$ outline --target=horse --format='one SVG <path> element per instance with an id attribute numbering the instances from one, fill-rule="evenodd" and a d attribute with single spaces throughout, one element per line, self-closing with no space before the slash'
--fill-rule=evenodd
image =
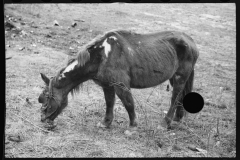
<path id="1" fill-rule="evenodd" d="M 173 88 L 170 107 L 164 118 L 160 121 L 160 125 L 166 128 L 171 128 L 171 122 L 175 121 L 179 122 L 187 113 L 182 106 L 184 96 L 192 91 L 194 78 L 194 67 L 199 56 L 199 52 L 193 39 L 185 33 L 177 31 L 164 31 L 153 33 L 148 33 L 142 34 L 127 30 L 112 30 L 98 36 L 84 46 L 78 51 L 77 55 L 69 60 L 66 66 L 57 72 L 56 76 L 49 78 L 44 74 L 40 73 L 43 81 L 45 82 L 46 86 L 37 100 L 42 104 L 41 109 L 41 122 L 53 122 L 56 117 L 61 113 L 68 103 L 68 93 L 74 94 L 78 92 L 81 85 L 84 81 L 92 80 L 97 84 L 102 87 L 106 104 L 106 111 L 104 119 L 100 122 L 102 127 L 109 128 L 114 118 L 113 111 L 115 100 L 115 95 L 117 95 L 123 104 L 128 113 L 130 122 L 129 125 L 130 128 L 137 127 L 134 99 L 131 92 L 131 88 L 140 89 L 152 87 L 156 86 L 168 80 Z"/>

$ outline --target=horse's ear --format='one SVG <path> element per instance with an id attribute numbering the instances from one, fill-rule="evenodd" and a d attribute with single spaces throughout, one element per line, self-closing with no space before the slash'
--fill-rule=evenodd
<path id="1" fill-rule="evenodd" d="M 50 81 L 49 78 L 42 73 L 40 73 L 41 75 L 42 80 L 43 80 L 48 86 Z"/>

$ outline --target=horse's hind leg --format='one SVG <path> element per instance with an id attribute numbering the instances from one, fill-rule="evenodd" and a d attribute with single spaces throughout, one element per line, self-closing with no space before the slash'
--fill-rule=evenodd
<path id="1" fill-rule="evenodd" d="M 180 102 L 176 104 L 176 110 L 175 115 L 173 119 L 173 121 L 175 121 L 179 122 L 185 113 L 185 111 L 182 106 L 183 105 L 181 105 L 183 100 L 183 96 L 181 96 L 181 97 L 178 101 Z M 174 78 L 170 78 L 172 79 L 169 79 L 171 85 L 173 88 L 173 82 Z"/>
<path id="2" fill-rule="evenodd" d="M 183 111 L 183 107 L 181 105 L 177 105 L 175 115 L 173 119 L 173 121 L 180 121 L 180 120 L 182 117 L 184 113 L 182 113 Z M 170 79 L 169 80 L 171 87 L 173 87 L 173 77 Z M 182 97 L 181 100 L 179 100 L 182 105 L 182 99 L 183 101 Z"/>
<path id="3" fill-rule="evenodd" d="M 136 127 L 137 125 L 136 121 L 135 120 L 136 116 L 134 106 L 134 101 L 131 93 L 130 92 L 116 86 L 115 89 L 117 96 L 119 97 L 127 111 L 129 116 L 130 122 L 130 127 Z"/>
<path id="4" fill-rule="evenodd" d="M 113 109 L 115 101 L 115 92 L 114 87 L 103 87 L 104 97 L 105 95 L 106 107 L 106 114 L 104 119 L 103 124 L 105 127 L 109 127 L 111 124 L 113 120 L 114 115 L 113 114 Z"/>
<path id="5" fill-rule="evenodd" d="M 174 113 L 177 107 L 175 101 L 176 103 L 179 98 L 180 95 L 181 97 L 181 90 L 183 90 L 184 86 L 184 84 L 174 84 L 173 89 L 171 101 L 171 105 L 166 116 L 165 115 L 164 122 L 163 120 L 161 125 L 165 127 L 170 128 L 170 125 L 173 118 Z"/>
<path id="6" fill-rule="evenodd" d="M 179 101 L 181 105 L 178 105 L 177 108 L 174 119 L 174 121 L 180 121 L 183 117 L 187 115 L 187 113 L 183 107 L 183 99 L 185 95 L 192 91 L 193 85 L 194 75 L 194 71 L 193 69 L 188 79 L 185 84 L 184 90 L 183 90 L 181 98 L 180 97 Z"/>
<path id="7" fill-rule="evenodd" d="M 183 97 L 181 96 L 183 96 L 182 92 L 184 92 L 185 85 L 191 72 L 191 68 L 186 66 L 188 65 L 186 63 L 183 69 L 183 67 L 176 72 L 172 78 L 173 84 L 173 89 L 171 101 L 171 105 L 167 114 L 164 119 L 166 120 L 164 121 L 162 121 L 162 124 L 165 128 L 165 126 L 170 127 L 171 121 L 172 121 L 175 110 L 176 110 L 181 102 L 180 102 Z M 178 115 L 178 114 L 182 116 L 183 115 L 181 105 L 177 111 L 177 117 Z"/>

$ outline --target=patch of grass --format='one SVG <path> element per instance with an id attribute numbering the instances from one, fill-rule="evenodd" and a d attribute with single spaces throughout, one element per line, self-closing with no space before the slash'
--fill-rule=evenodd
<path id="1" fill-rule="evenodd" d="M 6 61 L 6 104 L 5 157 L 141 157 L 236 157 L 236 102 L 235 54 L 234 45 L 235 37 L 234 26 L 226 25 L 232 23 L 229 19 L 234 19 L 233 7 L 212 4 L 198 5 L 190 7 L 185 5 L 153 5 L 149 4 L 139 5 L 119 5 L 115 4 L 91 5 L 78 6 L 66 5 L 25 5 L 13 4 L 5 7 L 5 13 L 17 18 L 23 18 L 16 23 L 24 22 L 26 24 L 18 26 L 27 33 L 27 36 L 22 36 L 11 37 L 11 32 L 6 33 L 6 40 L 9 45 L 6 52 L 14 55 L 11 60 Z M 165 115 L 164 111 L 168 110 L 170 104 L 171 92 L 166 92 L 166 83 L 154 88 L 139 90 L 131 90 L 137 100 L 135 101 L 138 124 L 138 132 L 129 137 L 124 134 L 129 124 L 128 114 L 117 97 L 114 113 L 115 117 L 110 129 L 101 129 L 96 127 L 98 122 L 102 121 L 105 114 L 105 104 L 102 89 L 90 81 L 85 83 L 80 93 L 73 100 L 69 95 L 69 104 L 63 113 L 56 118 L 57 126 L 52 132 L 46 132 L 41 129 L 39 106 L 37 98 L 41 91 L 40 87 L 44 85 L 40 77 L 39 72 L 47 73 L 48 76 L 52 76 L 66 64 L 66 54 L 75 55 L 80 47 L 96 36 L 108 30 L 119 27 L 132 28 L 141 33 L 163 30 L 172 30 L 190 28 L 187 33 L 191 35 L 197 44 L 200 51 L 200 56 L 196 66 L 196 73 L 194 85 L 194 91 L 198 92 L 203 96 L 206 103 L 202 111 L 198 114 L 190 115 L 180 123 L 173 123 L 173 130 L 162 130 L 158 128 L 160 121 Z M 216 29 L 217 25 L 212 24 L 213 20 L 201 19 L 202 13 L 207 14 L 219 13 L 224 23 L 213 21 L 228 29 Z M 74 28 L 69 28 L 73 19 L 85 19 Z M 206 151 L 208 153 L 189 150 L 188 145 L 192 145 Z M 51 24 L 56 18 L 62 27 L 55 27 Z M 174 13 L 177 23 L 173 23 L 171 18 Z M 162 23 L 160 28 L 155 22 L 160 20 Z M 30 105 L 26 102 L 27 97 L 32 104 Z M 174 9 L 182 14 L 175 14 Z M 26 49 L 19 51 L 20 46 Z M 40 54 L 33 54 L 35 50 Z M 47 33 L 52 36 L 46 37 Z M 34 42 L 36 47 L 31 46 Z M 196 15 L 192 12 L 201 14 Z M 125 9 L 120 11 L 121 7 Z M 188 18 L 187 22 L 184 17 Z M 141 14 L 148 13 L 148 15 Z M 231 55 L 224 54 L 231 53 Z"/>

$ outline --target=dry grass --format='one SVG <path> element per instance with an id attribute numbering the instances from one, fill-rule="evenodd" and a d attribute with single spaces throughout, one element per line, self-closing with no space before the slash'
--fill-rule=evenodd
<path id="1" fill-rule="evenodd" d="M 236 157 L 236 77 L 235 73 L 236 69 L 235 60 L 236 56 L 235 45 L 235 26 L 231 26 L 234 17 L 232 5 L 199 4 L 188 7 L 184 5 L 167 5 L 155 6 L 150 4 L 142 5 L 111 4 L 101 5 L 67 6 L 63 4 L 55 5 L 29 5 L 10 5 L 6 7 L 6 13 L 18 17 L 22 17 L 22 21 L 31 22 L 39 28 L 31 27 L 30 23 L 20 27 L 26 31 L 29 36 L 11 38 L 11 32 L 6 33 L 6 43 L 10 45 L 5 53 L 13 58 L 6 61 L 6 114 L 5 137 L 5 157 Z M 196 66 L 196 73 L 194 85 L 194 90 L 204 97 L 205 105 L 202 111 L 196 114 L 190 114 L 179 124 L 173 122 L 173 130 L 163 130 L 159 128 L 159 124 L 170 104 L 171 92 L 166 91 L 166 83 L 153 88 L 141 90 L 132 90 L 135 100 L 138 125 L 138 132 L 130 136 L 123 134 L 128 127 L 129 119 L 126 111 L 119 99 L 117 99 L 114 111 L 115 118 L 110 129 L 104 129 L 96 127 L 98 122 L 102 120 L 105 114 L 105 104 L 102 90 L 91 81 L 85 82 L 81 91 L 74 99 L 69 95 L 69 105 L 61 115 L 56 119 L 57 127 L 52 131 L 46 131 L 40 121 L 40 107 L 37 99 L 44 85 L 40 78 L 40 71 L 50 76 L 55 76 L 57 70 L 67 63 L 67 55 L 76 55 L 75 50 L 95 36 L 105 31 L 119 27 L 128 28 L 141 32 L 151 32 L 155 30 L 182 30 L 189 28 L 186 32 L 191 35 L 196 42 L 200 51 L 200 57 Z M 73 19 L 85 19 L 84 23 L 79 22 L 76 29 L 67 29 Z M 52 23 L 56 18 L 62 27 L 51 27 Z M 214 12 L 218 13 L 222 18 L 211 19 L 207 15 L 217 16 Z M 60 14 L 59 10 L 64 11 L 64 15 Z M 24 50 L 18 51 L 24 45 Z M 36 48 L 31 44 L 37 44 Z M 36 52 L 40 54 L 32 54 Z M 53 38 L 46 37 L 47 35 Z"/>

